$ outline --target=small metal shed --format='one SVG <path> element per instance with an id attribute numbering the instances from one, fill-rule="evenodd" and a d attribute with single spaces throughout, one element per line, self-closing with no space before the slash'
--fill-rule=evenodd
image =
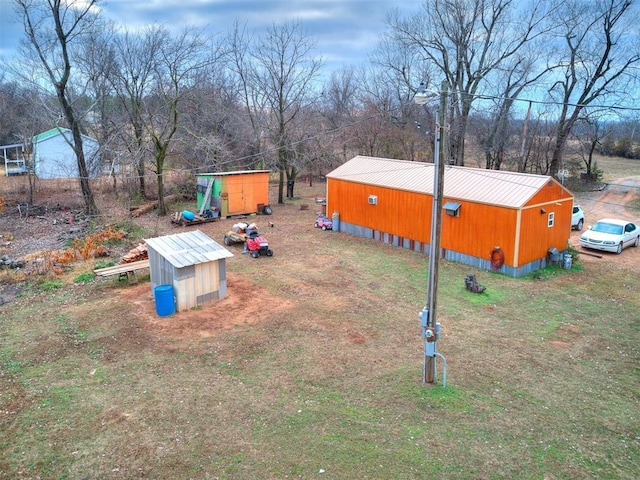
<path id="1" fill-rule="evenodd" d="M 40 179 L 75 178 L 79 176 L 77 161 L 73 148 L 73 137 L 71 129 L 56 127 L 32 137 L 33 153 L 32 159 L 35 175 Z M 98 177 L 100 170 L 100 145 L 96 139 L 82 135 L 83 147 L 87 169 L 90 177 Z"/>
<path id="2" fill-rule="evenodd" d="M 146 239 L 152 288 L 153 293 L 158 285 L 172 285 L 175 297 L 175 310 L 179 312 L 208 303 L 225 298 L 227 294 L 226 267 L 226 259 L 234 255 L 199 230 L 176 234 Z"/>

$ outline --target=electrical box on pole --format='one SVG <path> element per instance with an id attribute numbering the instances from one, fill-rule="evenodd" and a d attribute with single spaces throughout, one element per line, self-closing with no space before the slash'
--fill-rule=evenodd
<path id="1" fill-rule="evenodd" d="M 438 271 L 440 252 L 441 226 L 444 183 L 444 155 L 446 148 L 442 144 L 445 137 L 445 118 L 448 90 L 448 84 L 444 80 L 441 85 L 439 115 L 436 124 L 434 144 L 434 180 L 432 204 L 431 230 L 429 260 L 428 290 L 427 295 L 427 304 L 420 314 L 422 326 L 422 336 L 425 343 L 425 349 L 423 373 L 423 383 L 434 383 L 436 366 L 435 358 L 442 355 L 437 353 L 436 345 L 439 334 L 439 324 L 436 320 Z M 419 92 L 425 89 L 422 83 Z M 424 104 L 422 100 L 415 103 Z M 420 100 L 425 95 L 421 95 Z"/>

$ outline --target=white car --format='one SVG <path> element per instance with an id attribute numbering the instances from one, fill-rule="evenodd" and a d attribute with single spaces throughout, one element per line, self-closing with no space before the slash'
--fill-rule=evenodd
<path id="1" fill-rule="evenodd" d="M 577 229 L 575 230 L 581 231 L 583 227 L 584 223 L 584 218 L 585 218 L 583 209 L 578 205 L 574 205 L 572 212 L 572 221 L 571 225 L 572 229 Z"/>
<path id="2" fill-rule="evenodd" d="M 613 252 L 620 254 L 624 248 L 630 246 L 637 247 L 640 243 L 640 227 L 633 223 L 628 221 L 616 219 L 602 219 L 597 222 L 581 235 L 579 243 L 582 247 L 592 249 Z"/>

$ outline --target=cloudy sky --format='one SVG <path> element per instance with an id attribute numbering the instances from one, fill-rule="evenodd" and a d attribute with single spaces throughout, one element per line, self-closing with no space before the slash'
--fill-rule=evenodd
<path id="1" fill-rule="evenodd" d="M 330 71 L 344 64 L 356 64 L 366 59 L 367 55 L 375 45 L 380 34 L 385 28 L 385 15 L 392 8 L 397 7 L 405 16 L 419 11 L 421 0 L 105 0 L 100 3 L 103 15 L 117 22 L 134 28 L 147 24 L 158 23 L 178 30 L 186 26 L 206 28 L 212 33 L 225 33 L 236 19 L 247 23 L 248 29 L 261 33 L 265 27 L 288 20 L 300 20 L 307 32 L 317 43 L 317 51 L 325 60 Z M 23 36 L 22 27 L 17 23 L 4 23 L 15 19 L 11 0 L 0 0 L 0 16 L 3 20 L 3 27 L 0 31 L 0 57 L 8 59 L 13 57 L 18 39 Z"/>

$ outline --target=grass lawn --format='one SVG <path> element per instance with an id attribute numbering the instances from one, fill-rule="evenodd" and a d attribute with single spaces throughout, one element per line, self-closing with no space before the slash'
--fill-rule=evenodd
<path id="1" fill-rule="evenodd" d="M 640 470 L 640 352 L 638 270 L 604 262 L 575 262 L 571 270 L 551 268 L 527 278 L 515 279 L 444 261 L 439 270 L 438 306 L 442 332 L 438 350 L 447 358 L 447 388 L 442 387 L 442 362 L 438 362 L 439 384 L 421 385 L 423 351 L 418 314 L 426 302 L 427 256 L 347 235 L 314 229 L 308 213 L 291 203 L 274 207 L 274 229 L 268 233 L 275 257 L 254 259 L 239 253 L 229 260 L 230 290 L 244 281 L 250 292 L 241 302 L 207 306 L 188 313 L 193 329 L 181 330 L 181 313 L 160 319 L 148 314 L 149 278 L 136 288 L 114 280 L 80 284 L 64 281 L 42 289 L 35 283 L 18 299 L 0 307 L 0 478 L 23 479 L 193 478 L 198 479 L 470 479 L 552 479 L 636 479 Z M 465 291 L 464 276 L 472 271 L 487 289 L 483 295 Z M 211 234 L 216 239 L 228 225 L 216 221 Z M 91 270 L 92 266 L 78 265 L 72 277 Z M 227 329 L 214 326 L 235 319 Z"/>

